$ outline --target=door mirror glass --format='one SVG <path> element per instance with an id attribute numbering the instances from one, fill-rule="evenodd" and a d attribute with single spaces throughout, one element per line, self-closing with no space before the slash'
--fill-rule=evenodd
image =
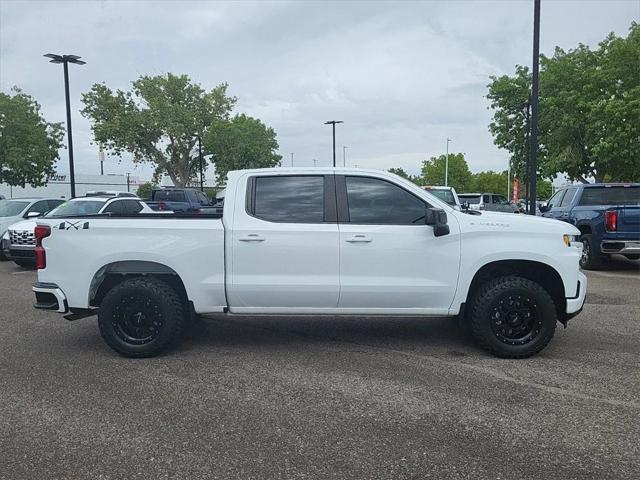
<path id="1" fill-rule="evenodd" d="M 548 207 L 547 204 L 543 203 L 539 205 L 539 208 L 540 212 L 544 213 L 544 212 L 548 211 Z"/>
<path id="2" fill-rule="evenodd" d="M 26 214 L 25 218 L 30 219 L 28 218 L 33 218 L 38 217 L 43 214 L 39 213 L 41 212 L 34 211 L 31 211 Z"/>
<path id="3" fill-rule="evenodd" d="M 447 217 L 446 212 L 442 209 L 427 207 L 425 214 L 425 224 L 433 226 L 434 234 L 436 237 L 440 236 L 447 235 L 450 231 L 449 227 L 447 223 Z"/>

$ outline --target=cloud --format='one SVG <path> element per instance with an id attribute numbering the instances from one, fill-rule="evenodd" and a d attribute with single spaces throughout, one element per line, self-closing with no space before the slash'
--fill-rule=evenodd
<path id="1" fill-rule="evenodd" d="M 508 154 L 495 147 L 487 128 L 491 116 L 485 97 L 489 75 L 511 73 L 516 63 L 529 65 L 531 61 L 531 2 L 474 1 L 428 2 L 279 2 L 123 1 L 77 2 L 66 1 L 26 2 L 4 1 L 0 4 L 0 88 L 5 91 L 16 84 L 37 98 L 50 122 L 65 120 L 61 69 L 42 58 L 43 53 L 76 53 L 88 61 L 87 65 L 70 69 L 74 138 L 78 172 L 95 173 L 98 168 L 96 147 L 91 144 L 90 124 L 79 115 L 81 93 L 102 80 L 114 88 L 126 88 L 141 74 L 186 73 L 207 89 L 227 80 L 231 93 L 239 97 L 237 110 L 256 116 L 276 130 L 282 153 L 288 163 L 292 151 L 298 165 L 329 164 L 331 160 L 331 129 L 322 123 L 330 118 L 346 121 L 337 127 L 338 159 L 342 158 L 342 145 L 348 145 L 347 164 L 378 168 L 401 166 L 416 174 L 422 159 L 443 153 L 447 136 L 453 139 L 450 150 L 466 152 L 472 171 L 506 168 Z M 550 53 L 556 44 L 568 49 L 580 42 L 594 45 L 610 31 L 625 34 L 632 20 L 639 18 L 638 3 L 633 1 L 542 2 L 542 52 Z M 112 173 L 135 171 L 128 158 L 119 163 L 109 158 L 106 168 Z M 142 177 L 150 177 L 152 167 L 135 167 Z M 66 171 L 66 152 L 61 152 L 60 171 Z"/>

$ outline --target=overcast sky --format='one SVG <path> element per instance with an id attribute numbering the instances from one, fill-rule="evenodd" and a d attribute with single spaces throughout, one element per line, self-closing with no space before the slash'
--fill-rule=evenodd
<path id="1" fill-rule="evenodd" d="M 472 171 L 507 168 L 508 153 L 495 147 L 487 126 L 491 116 L 485 96 L 489 75 L 512 74 L 515 64 L 531 64 L 533 1 L 358 1 L 215 2 L 211 1 L 32 1 L 0 0 L 0 89 L 6 92 L 15 84 L 39 101 L 48 121 L 65 121 L 62 66 L 50 64 L 41 55 L 49 52 L 81 55 L 88 65 L 70 66 L 72 114 L 76 173 L 99 173 L 97 149 L 92 143 L 89 122 L 79 115 L 80 95 L 97 82 L 105 82 L 112 88 L 129 89 L 131 81 L 144 74 L 185 73 L 208 90 L 221 82 L 229 82 L 230 93 L 240 98 L 235 111 L 258 117 L 276 130 L 284 165 L 289 165 L 291 151 L 296 165 L 331 164 L 331 131 L 323 122 L 334 118 L 346 122 L 337 127 L 338 160 L 342 161 L 342 146 L 347 144 L 347 165 L 388 169 L 397 165 L 417 174 L 422 159 L 444 153 L 446 137 L 451 138 L 450 151 L 465 153 Z M 556 45 L 571 49 L 581 42 L 594 47 L 609 31 L 625 36 L 632 21 L 640 19 L 640 0 L 566 1 L 542 0 L 541 51 L 550 54 Z M 134 172 L 144 179 L 152 174 L 151 166 L 133 166 L 128 159 L 107 158 L 105 168 L 108 173 Z M 67 152 L 62 151 L 57 171 L 67 173 Z"/>

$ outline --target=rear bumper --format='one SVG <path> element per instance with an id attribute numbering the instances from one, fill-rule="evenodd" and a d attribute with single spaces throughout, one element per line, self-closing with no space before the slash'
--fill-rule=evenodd
<path id="1" fill-rule="evenodd" d="M 578 283 L 575 296 L 566 299 L 566 309 L 567 317 L 571 318 L 579 313 L 583 308 L 586 296 L 587 288 L 587 278 L 582 272 L 578 272 Z"/>
<path id="2" fill-rule="evenodd" d="M 60 288 L 55 283 L 48 283 L 38 282 L 32 285 L 32 291 L 34 292 L 36 299 L 36 303 L 34 303 L 34 308 L 38 309 L 56 311 L 60 313 L 67 313 L 69 309 L 66 297 Z"/>
<path id="3" fill-rule="evenodd" d="M 640 254 L 640 240 L 626 240 L 619 241 L 609 240 L 605 240 L 601 242 L 600 248 L 602 253 L 634 254 Z"/>

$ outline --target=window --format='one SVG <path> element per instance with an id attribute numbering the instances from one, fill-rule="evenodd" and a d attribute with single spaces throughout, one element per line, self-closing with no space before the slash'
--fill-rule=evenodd
<path id="1" fill-rule="evenodd" d="M 0 205 L 0 217 L 10 217 L 19 215 L 30 203 L 27 201 L 22 201 L 4 200 Z"/>
<path id="2" fill-rule="evenodd" d="M 60 199 L 58 200 L 48 200 L 48 207 L 47 211 L 50 211 L 57 207 L 63 203 L 64 203 L 64 200 Z"/>
<path id="3" fill-rule="evenodd" d="M 490 195 L 486 194 L 485 193 L 482 197 L 482 203 L 487 204 L 491 203 Z"/>
<path id="4" fill-rule="evenodd" d="M 269 221 L 287 223 L 324 223 L 324 176 L 274 176 L 272 177 L 256 177 L 252 213 L 258 218 Z"/>
<path id="5" fill-rule="evenodd" d="M 44 200 L 36 202 L 27 210 L 26 214 L 33 213 L 37 213 L 41 215 L 42 215 L 46 214 L 49 210 L 48 201 Z"/>
<path id="6" fill-rule="evenodd" d="M 508 203 L 505 197 L 501 195 L 493 195 L 493 203 L 495 204 L 499 204 L 504 205 L 508 204 Z"/>
<path id="7" fill-rule="evenodd" d="M 466 195 L 462 194 L 464 195 L 459 195 L 459 199 L 463 202 L 467 202 L 469 204 L 480 204 L 481 196 L 479 195 Z"/>
<path id="8" fill-rule="evenodd" d="M 452 206 L 456 206 L 457 204 L 452 191 L 450 190 L 428 188 L 428 187 L 424 190 L 426 190 L 434 196 Z"/>
<path id="9" fill-rule="evenodd" d="M 426 208 L 425 202 L 402 188 L 387 181 L 379 179 L 363 177 L 352 177 L 346 176 L 346 184 L 349 216 L 351 223 L 370 224 L 390 224 L 403 225 L 418 224 L 424 219 Z"/>
<path id="10" fill-rule="evenodd" d="M 604 205 L 640 205 L 640 186 L 614 186 L 610 187 L 584 187 L 579 205 L 597 206 Z"/>
<path id="11" fill-rule="evenodd" d="M 104 208 L 101 213 L 123 214 L 124 213 L 124 209 L 123 207 L 124 201 L 113 201 Z"/>
<path id="12" fill-rule="evenodd" d="M 47 215 L 48 217 L 63 216 L 77 216 L 97 214 L 102 207 L 104 206 L 105 202 L 104 200 L 75 200 L 73 201 L 68 201 L 62 204 L 53 210 Z"/>
<path id="13" fill-rule="evenodd" d="M 181 202 L 187 202 L 185 192 L 178 190 L 179 191 L 173 190 L 168 189 L 166 190 L 157 190 L 153 192 L 153 201 L 158 201 Z"/>
<path id="14" fill-rule="evenodd" d="M 128 215 L 132 215 L 140 213 L 143 208 L 142 204 L 136 200 L 122 200 L 116 203 L 122 203 L 122 213 Z"/>
<path id="15" fill-rule="evenodd" d="M 560 202 L 558 206 L 561 207 L 565 207 L 569 206 L 572 202 L 574 198 L 575 194 L 577 190 L 576 188 L 568 188 L 564 196 Z"/>
<path id="16" fill-rule="evenodd" d="M 555 193 L 547 203 L 547 210 L 551 210 L 552 208 L 557 207 L 561 202 L 566 190 L 561 190 Z"/>
<path id="17" fill-rule="evenodd" d="M 202 206 L 206 206 L 211 204 L 209 203 L 211 203 L 206 195 L 202 192 L 196 192 L 199 202 Z"/>

